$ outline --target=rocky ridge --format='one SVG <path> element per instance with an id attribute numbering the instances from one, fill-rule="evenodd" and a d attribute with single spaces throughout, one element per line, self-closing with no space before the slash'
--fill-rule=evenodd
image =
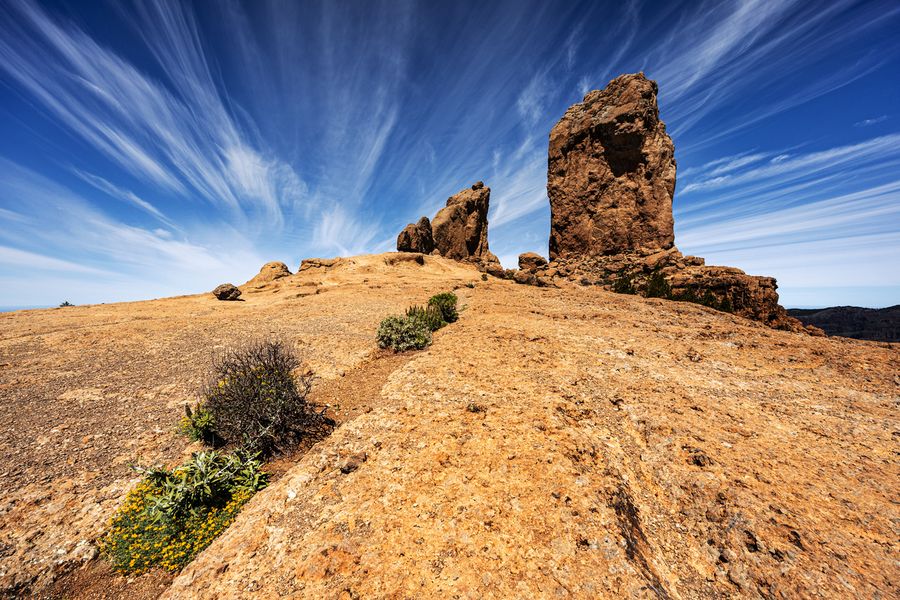
<path id="1" fill-rule="evenodd" d="M 475 264 L 480 270 L 499 276 L 503 275 L 503 269 L 497 257 L 488 249 L 488 218 L 490 195 L 490 189 L 479 180 L 469 188 L 462 190 L 448 199 L 444 208 L 440 209 L 431 222 L 427 217 L 423 217 L 416 223 L 410 223 L 399 234 L 397 242 L 397 250 L 401 252 L 416 252 L 443 256 L 451 259 Z"/>
<path id="2" fill-rule="evenodd" d="M 587 285 L 600 285 L 629 293 L 639 293 L 699 303 L 762 322 L 775 328 L 821 335 L 822 331 L 792 318 L 779 303 L 775 278 L 751 276 L 734 267 L 707 266 L 702 258 L 683 255 L 674 245 L 672 204 L 676 179 L 675 148 L 658 113 L 657 84 L 640 73 L 617 76 L 604 90 L 588 92 L 583 101 L 571 107 L 550 132 L 548 162 L 548 194 L 551 206 L 550 263 L 546 265 L 529 264 L 514 276 L 518 282 L 547 286 L 563 278 Z"/>

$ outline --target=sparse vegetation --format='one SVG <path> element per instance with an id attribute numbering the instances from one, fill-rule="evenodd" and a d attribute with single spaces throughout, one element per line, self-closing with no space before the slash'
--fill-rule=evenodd
<path id="1" fill-rule="evenodd" d="M 624 294 L 629 294 L 633 295 L 637 293 L 634 284 L 634 277 L 630 274 L 621 274 L 615 281 L 612 286 L 612 290 L 617 293 Z"/>
<path id="2" fill-rule="evenodd" d="M 484 281 L 488 281 L 488 276 L 486 273 L 482 273 L 481 276 L 481 280 Z"/>
<path id="3" fill-rule="evenodd" d="M 424 322 L 431 332 L 435 331 L 447 325 L 443 318 L 443 312 L 436 306 L 430 304 L 426 306 L 413 306 L 407 309 L 406 314 L 407 317 L 418 319 Z"/>
<path id="4" fill-rule="evenodd" d="M 410 306 L 403 316 L 389 316 L 381 321 L 376 336 L 380 348 L 390 348 L 397 352 L 424 348 L 432 344 L 432 332 L 458 320 L 457 297 L 453 292 L 445 292 L 432 296 L 425 307 L 419 306 Z"/>
<path id="5" fill-rule="evenodd" d="M 380 348 L 392 348 L 396 353 L 415 349 L 423 349 L 432 343 L 432 332 L 428 325 L 420 318 L 405 316 L 389 316 L 382 320 L 377 331 L 377 340 Z"/>
<path id="6" fill-rule="evenodd" d="M 660 270 L 656 270 L 648 277 L 644 295 L 649 298 L 659 298 L 672 299 L 672 291 L 670 285 Z"/>
<path id="7" fill-rule="evenodd" d="M 63 301 L 59 306 L 60 308 L 69 307 L 73 307 L 74 305 L 67 300 L 65 301 Z"/>
<path id="8" fill-rule="evenodd" d="M 265 457 L 294 445 L 305 435 L 325 425 L 324 415 L 314 410 L 307 400 L 313 378 L 311 372 L 298 376 L 294 373 L 300 366 L 300 361 L 293 351 L 277 339 L 251 343 L 241 348 L 227 350 L 215 362 L 212 375 L 203 395 L 203 405 L 210 414 L 213 422 L 214 433 L 226 442 L 260 454 Z"/>
<path id="9" fill-rule="evenodd" d="M 705 289 L 701 294 L 699 290 L 689 287 L 675 293 L 661 271 L 655 270 L 648 277 L 643 287 L 643 296 L 651 298 L 661 298 L 678 301 L 689 302 L 699 304 L 725 312 L 733 313 L 733 307 L 730 298 L 726 295 L 720 300 L 710 289 Z M 631 275 L 621 275 L 612 283 L 612 290 L 617 293 L 628 294 L 638 294 L 638 288 L 635 284 L 634 274 Z"/>
<path id="10" fill-rule="evenodd" d="M 140 573 L 154 567 L 176 572 L 186 565 L 232 522 L 243 505 L 259 490 L 267 485 L 267 477 L 256 457 L 240 452 L 229 454 L 208 451 L 195 453 L 190 461 L 170 471 L 162 468 L 143 469 L 144 479 L 127 495 L 124 503 L 111 519 L 108 530 L 100 542 L 100 549 L 110 560 L 116 570 L 125 573 Z"/>
<path id="11" fill-rule="evenodd" d="M 179 432 L 185 435 L 192 441 L 199 441 L 212 446 L 218 445 L 221 441 L 215 432 L 215 426 L 212 414 L 202 403 L 197 403 L 192 410 L 189 404 L 185 404 L 185 414 L 179 423 Z"/>
<path id="12" fill-rule="evenodd" d="M 429 299 L 428 304 L 439 308 L 443 316 L 443 320 L 448 323 L 452 323 L 458 320 L 458 311 L 457 307 L 458 297 L 452 292 L 444 292 L 434 295 Z"/>

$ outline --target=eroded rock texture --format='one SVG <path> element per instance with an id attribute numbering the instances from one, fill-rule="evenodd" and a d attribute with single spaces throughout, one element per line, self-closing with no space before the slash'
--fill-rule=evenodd
<path id="1" fill-rule="evenodd" d="M 503 269 L 495 255 L 490 252 L 488 244 L 488 224 L 487 217 L 489 208 L 490 190 L 480 181 L 468 188 L 459 192 L 448 199 L 445 207 L 440 210 L 431 221 L 424 217 L 417 223 L 409 225 L 398 235 L 397 251 L 433 253 L 456 260 L 474 263 L 482 270 L 491 273 L 502 274 Z"/>
<path id="2" fill-rule="evenodd" d="M 582 103 L 571 106 L 550 133 L 547 188 L 551 206 L 550 259 L 608 255 L 644 249 L 670 249 L 674 243 L 672 204 L 676 175 L 673 143 L 659 117 L 656 83 L 639 73 L 623 75 L 610 82 L 605 90 L 588 92 Z"/>
<path id="3" fill-rule="evenodd" d="M 548 194 L 551 206 L 550 265 L 526 264 L 516 281 L 549 285 L 560 279 L 576 280 L 583 285 L 604 285 L 621 292 L 693 302 L 760 321 L 777 328 L 800 331 L 805 328 L 778 304 L 777 284 L 773 278 L 752 276 L 732 267 L 706 266 L 702 258 L 682 255 L 674 245 L 672 202 L 677 178 L 674 146 L 658 113 L 657 84 L 640 73 L 618 76 L 603 90 L 589 92 L 581 103 L 571 106 L 550 133 L 548 165 Z M 814 328 L 806 328 L 811 333 L 822 333 Z"/>
<path id="4" fill-rule="evenodd" d="M 445 257 L 457 260 L 485 257 L 489 253 L 487 236 L 488 230 L 487 216 L 489 207 L 490 189 L 480 181 L 450 197 L 447 201 L 446 206 L 437 213 L 431 223 L 435 247 L 439 254 Z"/>
<path id="5" fill-rule="evenodd" d="M 241 295 L 242 291 L 232 284 L 228 283 L 224 283 L 216 287 L 211 293 L 219 300 L 224 301 L 233 301 L 238 300 Z"/>
<path id="6" fill-rule="evenodd" d="M 401 252 L 416 252 L 426 254 L 430 254 L 434 249 L 434 241 L 432 235 L 432 227 L 428 218 L 423 216 L 417 223 L 409 223 L 398 236 L 397 243 L 397 250 Z"/>

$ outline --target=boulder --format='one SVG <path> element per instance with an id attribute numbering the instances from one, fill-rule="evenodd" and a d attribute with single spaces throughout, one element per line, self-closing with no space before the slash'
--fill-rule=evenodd
<path id="1" fill-rule="evenodd" d="M 534 271 L 540 268 L 546 267 L 548 264 L 547 260 L 538 254 L 531 252 L 527 252 L 519 255 L 518 260 L 519 269 L 525 271 Z"/>
<path id="2" fill-rule="evenodd" d="M 499 262 L 494 255 L 489 253 L 487 236 L 488 226 L 487 218 L 489 206 L 490 189 L 480 181 L 447 199 L 446 207 L 439 211 L 431 222 L 433 240 L 435 248 L 441 256 L 457 260 L 472 260 L 472 262 Z"/>
<path id="3" fill-rule="evenodd" d="M 604 90 L 589 92 L 582 102 L 571 107 L 550 132 L 547 189 L 551 207 L 551 229 L 549 251 L 551 259 L 628 253 L 640 249 L 655 251 L 671 248 L 674 243 L 672 204 L 676 175 L 673 143 L 659 117 L 657 102 L 657 84 L 639 73 L 623 75 L 611 81 Z"/>
<path id="4" fill-rule="evenodd" d="M 211 292 L 219 301 L 233 301 L 238 300 L 241 295 L 241 290 L 232 284 L 226 283 L 218 286 Z"/>
<path id="5" fill-rule="evenodd" d="M 285 263 L 277 261 L 265 263 L 258 274 L 248 281 L 246 285 L 259 286 L 282 278 L 292 276 L 291 272 Z"/>
<path id="6" fill-rule="evenodd" d="M 430 254 L 435 248 L 434 241 L 432 235 L 432 226 L 428 218 L 423 216 L 417 223 L 409 223 L 398 236 L 397 241 L 397 250 L 401 252 L 415 252 L 425 254 Z"/>

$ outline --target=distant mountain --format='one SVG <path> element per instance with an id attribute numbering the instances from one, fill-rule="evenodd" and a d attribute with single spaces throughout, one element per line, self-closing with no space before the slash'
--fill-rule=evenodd
<path id="1" fill-rule="evenodd" d="M 788 313 L 805 324 L 813 325 L 822 329 L 829 335 L 833 335 L 868 340 L 894 342 L 900 342 L 900 304 L 882 309 L 876 309 L 847 306 L 832 307 L 821 309 L 788 309 Z"/>

